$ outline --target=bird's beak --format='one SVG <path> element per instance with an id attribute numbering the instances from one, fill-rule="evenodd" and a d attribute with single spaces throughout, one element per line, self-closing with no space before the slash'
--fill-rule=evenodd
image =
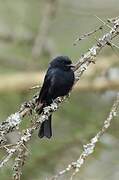
<path id="1" fill-rule="evenodd" d="M 76 67 L 72 64 L 70 64 L 66 66 L 73 68 Z"/>

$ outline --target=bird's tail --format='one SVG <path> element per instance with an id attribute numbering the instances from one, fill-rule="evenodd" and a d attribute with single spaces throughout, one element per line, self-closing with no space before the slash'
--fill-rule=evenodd
<path id="1" fill-rule="evenodd" d="M 41 138 L 45 137 L 50 138 L 51 138 L 52 134 L 51 120 L 51 114 L 48 119 L 49 120 L 44 121 L 41 125 L 40 129 L 38 133 L 38 136 Z"/>

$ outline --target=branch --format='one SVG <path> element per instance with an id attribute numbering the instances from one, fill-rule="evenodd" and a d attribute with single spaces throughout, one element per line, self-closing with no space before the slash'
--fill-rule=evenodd
<path id="1" fill-rule="evenodd" d="M 7 162 L 13 155 L 15 153 L 21 151 L 19 150 L 27 147 L 25 146 L 27 142 L 31 139 L 31 135 L 33 134 L 36 129 L 38 129 L 41 124 L 46 120 L 47 120 L 50 114 L 58 109 L 59 105 L 65 98 L 65 97 L 63 98 L 58 98 L 55 100 L 54 101 L 51 105 L 52 106 L 45 107 L 44 110 L 43 115 L 42 113 L 41 117 L 37 116 L 35 123 L 32 124 L 31 127 L 27 128 L 22 134 L 20 140 L 9 149 L 9 148 L 6 149 L 8 154 L 9 155 L 5 156 L 3 160 L 1 160 L 0 165 L 0 167 L 4 166 Z M 3 133 L 4 133 L 3 136 L 6 133 L 11 131 L 11 126 L 8 125 L 10 124 L 7 124 L 8 128 L 6 129 L 2 128 L 4 129 Z M 22 112 L 17 115 L 21 116 L 19 115 L 23 116 L 24 115 L 24 111 L 20 111 Z M 12 126 L 14 129 L 16 124 L 14 122 L 12 125 Z M 9 123 L 12 123 L 10 122 L 14 120 L 12 119 L 10 119 Z M 4 149 L 4 146 L 3 147 Z"/>
<path id="2" fill-rule="evenodd" d="M 91 31 L 91 32 L 86 33 L 83 35 L 77 38 L 73 44 L 75 47 L 77 44 L 77 42 L 85 39 L 94 34 L 98 31 L 103 29 L 103 28 L 102 24 L 100 27 L 96 28 L 96 29 Z"/>
<path id="3" fill-rule="evenodd" d="M 37 128 L 39 128 L 40 124 L 46 120 L 48 119 L 49 115 L 56 111 L 59 107 L 62 102 L 66 99 L 66 97 L 60 98 L 62 97 L 55 99 L 53 103 L 49 106 L 44 108 L 44 110 L 40 117 L 38 116 L 36 116 L 36 120 L 30 125 L 31 126 L 24 131 L 23 130 L 21 137 L 19 141 L 11 147 L 7 148 L 7 156 L 5 156 L 3 160 L 0 163 L 0 167 L 1 167 L 7 163 L 9 159 L 14 155 L 12 154 L 18 153 L 20 149 L 25 148 L 30 139 L 31 139 L 32 135 Z M 103 48 L 107 45 L 109 45 L 109 42 L 118 35 L 119 35 L 119 19 L 117 20 L 116 18 L 116 22 L 111 30 L 98 40 L 96 44 L 91 48 L 89 49 L 87 53 L 82 56 L 77 62 L 74 69 L 75 75 L 75 80 L 76 78 L 75 85 L 77 82 L 85 71 L 86 71 L 88 67 L 91 63 L 95 63 L 95 59 L 101 50 Z M 24 103 L 21 107 L 19 111 L 14 114 L 13 114 L 6 119 L 8 120 L 3 121 L 0 126 L 0 131 L 1 139 L 0 144 L 5 143 L 4 139 L 6 134 L 10 132 L 14 131 L 15 128 L 18 127 L 23 117 L 29 113 L 34 113 L 38 107 L 37 108 L 36 98 L 37 100 L 37 95 L 35 95 L 32 100 L 29 101 Z"/>
<path id="4" fill-rule="evenodd" d="M 37 97 L 37 95 L 34 95 L 33 99 L 29 101 L 22 104 L 18 112 L 15 113 L 10 115 L 7 119 L 0 124 L 0 145 L 2 145 L 6 143 L 6 140 L 5 135 L 9 133 L 10 132 L 14 131 L 14 130 L 19 128 L 19 123 L 20 125 L 21 121 L 22 118 L 30 113 L 31 113 L 32 110 L 34 110 Z"/>
<path id="5" fill-rule="evenodd" d="M 84 145 L 83 144 L 83 149 L 84 149 L 79 158 L 74 162 L 73 162 L 67 166 L 67 168 L 59 172 L 58 174 L 51 178 L 51 180 L 55 180 L 59 177 L 63 175 L 67 172 L 71 171 L 73 168 L 74 172 L 71 177 L 71 180 L 72 180 L 73 176 L 76 175 L 77 171 L 78 173 L 80 169 L 84 163 L 87 157 L 94 152 L 95 147 L 97 142 L 99 142 L 99 140 L 101 137 L 107 130 L 110 126 L 111 122 L 117 114 L 117 111 L 119 107 L 119 93 L 118 93 L 115 101 L 114 102 L 114 103 L 106 120 L 105 120 L 103 125 L 100 131 L 92 138 L 88 144 Z"/>
<path id="6" fill-rule="evenodd" d="M 116 19 L 116 24 L 114 26 L 110 31 L 97 41 L 97 44 L 90 48 L 88 52 L 81 57 L 76 64 L 74 69 L 76 78 L 76 83 L 79 80 L 84 71 L 86 71 L 87 68 L 90 64 L 95 62 L 95 59 L 97 55 L 103 47 L 105 47 L 108 43 L 110 41 L 119 34 L 119 18 L 118 21 Z M 16 114 L 11 115 L 7 120 L 2 122 L 0 126 L 0 132 L 2 139 L 4 139 L 3 136 L 8 133 L 14 130 L 19 124 L 21 120 L 22 119 L 19 119 L 23 117 L 31 111 L 36 107 L 36 100 L 37 96 L 36 96 L 30 101 L 23 104 L 25 105 L 22 105 L 19 111 L 18 113 L 17 111 L 17 117 L 20 117 L 18 118 L 16 118 Z M 47 113 L 50 113 L 50 111 L 54 112 L 54 109 L 52 109 L 52 104 L 51 104 L 50 108 L 51 110 Z M 45 114 L 41 115 L 44 116 L 44 115 Z M 57 106 L 59 105 L 58 103 Z M 12 124 L 11 122 L 12 120 Z"/>
<path id="7" fill-rule="evenodd" d="M 13 168 L 14 171 L 13 176 L 14 180 L 20 180 L 20 178 L 22 174 L 22 168 L 25 162 L 26 156 L 27 156 L 26 153 L 26 148 L 23 146 L 22 145 L 19 149 L 17 156 L 15 159 L 14 165 Z"/>

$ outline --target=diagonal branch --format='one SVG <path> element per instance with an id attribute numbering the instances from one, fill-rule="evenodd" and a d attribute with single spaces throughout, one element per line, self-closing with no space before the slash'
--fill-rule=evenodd
<path id="1" fill-rule="evenodd" d="M 75 174 L 76 175 L 77 171 L 78 173 L 80 169 L 84 163 L 87 157 L 94 152 L 95 147 L 97 143 L 101 137 L 106 131 L 110 126 L 111 121 L 112 121 L 117 114 L 117 111 L 119 107 L 119 93 L 118 93 L 115 101 L 114 102 L 114 103 L 106 120 L 105 120 L 103 125 L 100 131 L 92 138 L 88 144 L 84 145 L 83 144 L 83 149 L 84 149 L 79 158 L 74 162 L 73 162 L 67 166 L 67 168 L 61 171 L 56 175 L 54 177 L 53 176 L 51 180 L 55 180 L 59 177 L 72 170 L 73 168 L 74 172 L 72 175 L 71 180 Z"/>
<path id="2" fill-rule="evenodd" d="M 100 38 L 94 46 L 88 50 L 88 52 L 81 57 L 77 62 L 74 69 L 76 81 L 74 82 L 77 83 L 77 82 L 85 71 L 86 71 L 88 67 L 91 63 L 95 63 L 95 59 L 101 50 L 103 48 L 107 45 L 109 45 L 109 42 L 118 35 L 119 35 L 119 19 L 116 19 L 116 22 L 111 30 Z M 1 167 L 8 162 L 8 161 L 13 155 L 13 154 L 17 152 L 18 153 L 20 149 L 26 146 L 32 135 L 37 128 L 39 128 L 40 124 L 49 118 L 48 117 L 48 116 L 57 110 L 62 102 L 67 98 L 66 97 L 62 98 L 58 98 L 49 106 L 44 108 L 44 111 L 39 118 L 39 115 L 36 120 L 33 124 L 31 124 L 29 128 L 28 128 L 23 132 L 19 141 L 11 148 L 7 150 L 8 155 L 0 162 L 0 167 Z M 37 97 L 37 95 L 35 95 L 32 100 L 29 101 L 24 103 L 25 104 L 21 105 L 20 110 L 14 114 L 13 114 L 0 124 L 0 144 L 5 143 L 6 143 L 5 136 L 7 133 L 14 131 L 15 128 L 18 128 L 21 121 L 23 117 L 32 112 L 34 112 L 37 107 L 36 101 Z"/>
<path id="3" fill-rule="evenodd" d="M 86 70 L 91 63 L 95 63 L 95 59 L 96 57 L 99 53 L 101 49 L 105 47 L 108 43 L 110 41 L 118 35 L 119 35 L 119 19 L 117 20 L 116 18 L 116 23 L 112 29 L 101 38 L 100 38 L 94 46 L 88 50 L 88 52 L 83 55 L 82 56 L 77 62 L 74 69 L 76 78 L 76 83 L 79 80 L 84 71 L 86 71 Z M 14 114 L 8 117 L 8 119 L 4 121 L 0 124 L 0 134 L 7 134 L 9 132 L 13 131 L 16 126 L 19 125 L 19 124 L 21 120 L 20 118 L 22 118 L 36 106 L 36 104 L 35 102 L 37 98 L 37 96 L 35 95 L 32 100 L 28 101 L 21 105 L 20 109 L 17 113 L 17 116 Z M 12 124 L 11 122 L 12 120 Z"/>
<path id="4" fill-rule="evenodd" d="M 84 71 L 86 71 L 86 70 L 90 64 L 95 62 L 95 59 L 98 54 L 102 48 L 106 46 L 108 43 L 110 41 L 119 34 L 119 20 L 118 18 L 118 22 L 116 18 L 116 23 L 112 29 L 101 38 L 97 41 L 97 44 L 93 46 L 93 47 L 89 49 L 87 53 L 82 56 L 77 62 L 74 69 L 76 78 L 76 83 L 79 80 Z M 13 114 L 6 119 L 8 120 L 3 121 L 0 125 L 0 131 L 1 137 L 8 133 L 13 131 L 16 127 L 18 127 L 21 121 L 21 117 L 22 118 L 28 113 L 33 110 L 36 106 L 36 102 L 37 96 L 33 96 L 35 97 L 31 100 L 23 104 L 20 109 L 17 113 Z M 1 139 L 0 143 L 2 143 L 4 142 L 3 138 L 2 137 Z M 55 111 L 52 108 L 52 104 L 50 108 L 52 112 L 53 111 Z"/>

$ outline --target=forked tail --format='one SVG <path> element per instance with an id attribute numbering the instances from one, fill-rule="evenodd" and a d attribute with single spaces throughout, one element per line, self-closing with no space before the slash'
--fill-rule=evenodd
<path id="1" fill-rule="evenodd" d="M 51 138 L 52 134 L 51 120 L 51 114 L 48 119 L 49 120 L 46 120 L 42 123 L 39 131 L 38 134 L 39 137 L 42 138 L 44 137 Z"/>

